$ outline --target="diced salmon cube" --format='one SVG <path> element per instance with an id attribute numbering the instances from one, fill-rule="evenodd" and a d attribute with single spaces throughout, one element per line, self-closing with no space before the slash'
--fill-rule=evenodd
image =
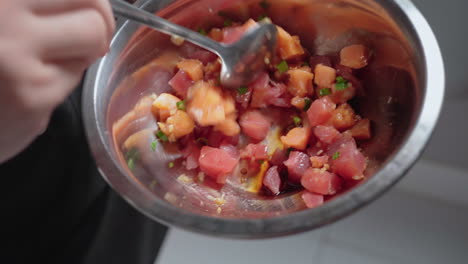
<path id="1" fill-rule="evenodd" d="M 368 119 L 363 119 L 359 121 L 349 130 L 353 138 L 362 140 L 366 140 L 371 138 L 370 120 Z"/>
<path id="2" fill-rule="evenodd" d="M 186 112 L 181 110 L 177 110 L 174 114 L 167 118 L 166 123 L 159 122 L 158 124 L 162 132 L 168 136 L 169 140 L 173 142 L 180 138 L 193 132 L 195 125 L 193 120 Z"/>
<path id="3" fill-rule="evenodd" d="M 199 60 L 193 59 L 182 59 L 177 65 L 178 68 L 188 74 L 190 78 L 194 81 L 198 81 L 203 79 L 203 64 Z"/>
<path id="4" fill-rule="evenodd" d="M 207 146 L 202 146 L 199 159 L 199 165 L 202 172 L 213 179 L 220 184 L 224 184 L 225 180 L 225 176 L 233 171 L 238 162 L 238 160 L 225 150 L 218 148 L 214 148 Z"/>
<path id="5" fill-rule="evenodd" d="M 291 105 L 295 107 L 300 110 L 303 110 L 305 106 L 305 98 L 301 97 L 296 97 L 298 96 L 291 98 Z"/>
<path id="6" fill-rule="evenodd" d="M 320 142 L 324 143 L 328 145 L 331 144 L 337 140 L 340 136 L 340 134 L 338 130 L 337 131 L 334 127 L 328 126 L 324 126 L 320 125 L 314 128 L 314 134 L 320 141 Z"/>
<path id="7" fill-rule="evenodd" d="M 171 94 L 166 93 L 162 93 L 155 99 L 152 105 L 152 111 L 153 113 L 159 121 L 163 121 L 164 122 L 170 115 L 174 114 L 177 110 L 177 102 L 178 102 L 182 101 L 177 97 Z"/>
<path id="8" fill-rule="evenodd" d="M 188 98 L 187 111 L 191 116 L 199 125 L 204 126 L 215 125 L 225 120 L 226 118 L 224 107 L 224 102 L 221 89 L 208 83 L 202 81 L 198 81 L 189 89 L 188 94 Z"/>
<path id="9" fill-rule="evenodd" d="M 235 118 L 226 118 L 226 119 L 222 121 L 214 126 L 214 130 L 222 132 L 225 135 L 230 137 L 238 135 L 240 132 L 240 127 L 238 123 L 236 122 Z"/>
<path id="10" fill-rule="evenodd" d="M 340 64 L 355 69 L 359 69 L 364 67 L 368 65 L 368 61 L 370 53 L 368 48 L 366 46 L 357 44 L 359 45 L 351 45 L 344 48 L 340 51 Z"/>
<path id="11" fill-rule="evenodd" d="M 271 193 L 275 195 L 279 194 L 280 190 L 281 183 L 281 179 L 278 170 L 278 166 L 274 166 L 269 168 L 265 175 L 263 179 L 263 185 L 269 189 Z"/>
<path id="12" fill-rule="evenodd" d="M 288 178 L 291 182 L 298 183 L 299 183 L 301 178 L 305 172 L 310 166 L 310 161 L 308 155 L 302 152 L 296 151 L 291 151 L 288 158 L 284 163 L 288 170 Z"/>
<path id="13" fill-rule="evenodd" d="M 332 102 L 330 98 L 327 96 L 320 99 L 314 101 L 307 112 L 309 123 L 310 126 L 313 127 L 324 124 L 331 118 L 332 114 L 336 107 L 336 104 Z"/>
<path id="14" fill-rule="evenodd" d="M 321 88 L 332 88 L 332 86 L 335 82 L 336 76 L 336 71 L 334 68 L 321 64 L 317 64 L 314 70 L 315 75 L 314 80 L 315 84 Z"/>
<path id="15" fill-rule="evenodd" d="M 242 129 L 242 132 L 253 139 L 260 141 L 264 139 L 268 133 L 270 129 L 271 125 L 271 121 L 264 115 L 259 111 L 255 110 L 251 110 L 244 113 L 239 119 L 239 123 Z"/>
<path id="16" fill-rule="evenodd" d="M 340 104 L 346 103 L 348 101 L 355 97 L 357 91 L 356 90 L 355 86 L 350 82 L 348 82 L 348 87 L 342 90 L 337 90 L 336 88 L 336 84 L 333 84 L 331 90 L 332 90 L 332 94 L 330 97 L 335 103 Z"/>
<path id="17" fill-rule="evenodd" d="M 286 60 L 287 60 L 299 57 L 305 54 L 303 47 L 301 46 L 299 38 L 296 36 L 292 36 L 288 33 L 282 28 L 278 26 L 277 25 L 278 35 L 278 46 L 279 52 L 281 59 Z"/>
<path id="18" fill-rule="evenodd" d="M 236 111 L 235 103 L 234 99 L 229 93 L 225 93 L 223 96 L 223 105 L 224 111 L 226 116 L 228 116 L 235 113 Z M 234 116 L 234 120 L 236 117 L 237 116 Z"/>
<path id="19" fill-rule="evenodd" d="M 329 120 L 329 124 L 331 125 L 340 131 L 343 131 L 354 126 L 356 122 L 356 116 L 354 111 L 350 105 L 345 103 L 346 104 L 342 104 L 336 108 L 333 112 L 331 117 Z"/>
<path id="20" fill-rule="evenodd" d="M 323 204 L 324 203 L 324 199 L 323 195 L 313 193 L 306 191 L 304 191 L 301 196 L 301 197 L 308 208 L 315 208 Z"/>
<path id="21" fill-rule="evenodd" d="M 341 189 L 343 181 L 340 177 L 335 174 L 321 169 L 309 168 L 304 174 L 301 179 L 301 185 L 307 190 L 314 193 L 325 195 L 332 195 L 337 193 Z"/>
<path id="22" fill-rule="evenodd" d="M 310 159 L 312 167 L 313 168 L 321 168 L 326 164 L 328 163 L 329 157 L 326 155 L 322 156 L 311 156 Z"/>
<path id="23" fill-rule="evenodd" d="M 309 94 L 313 94 L 313 88 L 312 81 L 314 76 L 313 73 L 300 69 L 291 69 L 287 71 L 287 73 L 289 77 L 288 86 L 288 90 L 291 95 L 299 97 L 304 97 Z"/>
<path id="24" fill-rule="evenodd" d="M 297 127 L 292 129 L 285 135 L 287 136 L 282 136 L 280 139 L 283 144 L 287 147 L 291 147 L 300 150 L 305 150 L 310 136 L 310 131 L 308 128 L 304 127 Z"/>

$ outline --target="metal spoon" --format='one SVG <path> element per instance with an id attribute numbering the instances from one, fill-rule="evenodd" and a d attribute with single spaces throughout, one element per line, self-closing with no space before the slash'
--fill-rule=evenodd
<path id="1" fill-rule="evenodd" d="M 214 53 L 220 57 L 222 64 L 220 81 L 223 86 L 231 88 L 237 88 L 241 86 L 246 85 L 256 78 L 261 71 L 265 69 L 265 63 L 268 63 L 267 56 L 274 53 L 277 37 L 277 31 L 274 25 L 266 21 L 258 22 L 259 26 L 247 31 L 240 40 L 232 44 L 222 44 L 191 30 L 168 21 L 136 7 L 121 0 L 110 0 L 114 14 L 140 23 L 167 34 L 180 37 L 194 44 L 204 48 Z"/>

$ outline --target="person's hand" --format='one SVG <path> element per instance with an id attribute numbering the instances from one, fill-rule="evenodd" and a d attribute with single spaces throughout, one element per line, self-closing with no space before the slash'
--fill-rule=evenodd
<path id="1" fill-rule="evenodd" d="M 0 5 L 0 163 L 12 157 L 23 149 L 46 129 L 52 112 L 69 94 L 79 81 L 85 69 L 95 60 L 106 53 L 115 27 L 113 16 L 108 0 L 1 0 Z"/>

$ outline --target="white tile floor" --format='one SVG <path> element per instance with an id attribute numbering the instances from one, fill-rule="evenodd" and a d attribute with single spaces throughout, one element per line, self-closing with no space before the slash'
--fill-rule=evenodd
<path id="1" fill-rule="evenodd" d="M 334 224 L 312 232 L 284 238 L 265 240 L 251 241 L 222 239 L 203 236 L 175 229 L 171 230 L 158 260 L 156 264 L 181 264 L 189 260 L 193 263 L 216 264 L 246 263 L 265 264 L 293 262 L 297 263 L 332 264 L 338 263 L 357 264 L 372 264 L 409 263 L 413 264 L 468 263 L 468 201 L 466 193 L 468 178 L 464 172 L 454 169 L 448 170 L 434 163 L 422 161 L 414 168 L 410 174 L 391 191 L 374 203 L 351 216 Z M 449 191 L 454 193 L 452 195 L 444 196 Z"/>

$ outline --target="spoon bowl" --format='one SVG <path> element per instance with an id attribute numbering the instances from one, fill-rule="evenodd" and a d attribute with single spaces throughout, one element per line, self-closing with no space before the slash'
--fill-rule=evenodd
<path id="1" fill-rule="evenodd" d="M 222 44 L 189 29 L 170 22 L 164 19 L 136 7 L 121 0 L 110 0 L 114 14 L 140 23 L 164 33 L 182 38 L 196 45 L 204 48 L 214 53 L 220 57 L 222 65 L 221 76 L 220 80 L 222 85 L 229 88 L 236 88 L 249 83 L 254 80 L 265 67 L 266 58 L 275 51 L 276 46 L 277 32 L 276 27 L 272 24 L 265 20 L 242 36 L 240 40 L 231 44 Z"/>

